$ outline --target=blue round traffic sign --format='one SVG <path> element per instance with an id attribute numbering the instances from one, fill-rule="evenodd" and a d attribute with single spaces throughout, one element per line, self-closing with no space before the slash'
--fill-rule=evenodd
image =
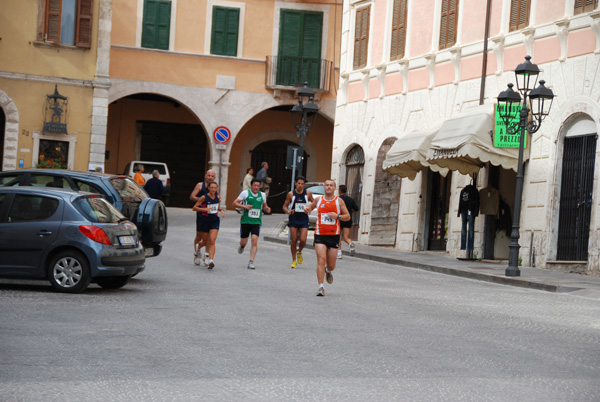
<path id="1" fill-rule="evenodd" d="M 227 127 L 223 126 L 219 126 L 214 130 L 213 134 L 213 138 L 217 143 L 222 144 L 226 144 L 230 141 L 231 137 L 231 133 L 229 129 Z"/>

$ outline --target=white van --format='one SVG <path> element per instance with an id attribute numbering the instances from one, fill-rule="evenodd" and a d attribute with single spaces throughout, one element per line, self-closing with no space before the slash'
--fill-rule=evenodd
<path id="1" fill-rule="evenodd" d="M 167 164 L 162 162 L 144 161 L 130 161 L 125 168 L 123 174 L 133 178 L 137 169 L 136 169 L 138 165 L 144 165 L 144 171 L 142 174 L 143 178 L 147 181 L 152 178 L 152 172 L 157 169 L 159 173 L 159 178 L 162 182 L 164 187 L 164 191 L 162 199 L 166 206 L 169 200 L 171 188 L 171 180 Z"/>

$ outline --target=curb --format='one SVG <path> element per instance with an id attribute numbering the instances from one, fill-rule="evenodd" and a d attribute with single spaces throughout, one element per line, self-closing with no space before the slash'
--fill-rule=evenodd
<path id="1" fill-rule="evenodd" d="M 513 278 L 470 271 L 453 268 L 437 266 L 399 259 L 368 254 L 356 251 L 354 258 L 358 258 L 366 260 L 401 266 L 460 277 L 493 283 L 557 293 L 566 293 L 581 290 L 583 288 L 560 285 L 554 285 L 521 278 Z M 276 243 L 287 245 L 287 240 L 270 236 L 265 236 L 264 240 Z M 313 245 L 306 244 L 305 248 L 314 249 Z M 349 256 L 348 252 L 343 251 L 343 254 Z"/>

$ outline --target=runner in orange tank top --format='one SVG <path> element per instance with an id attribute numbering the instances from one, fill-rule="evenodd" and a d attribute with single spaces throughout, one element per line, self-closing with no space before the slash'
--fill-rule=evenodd
<path id="1" fill-rule="evenodd" d="M 318 213 L 315 231 L 315 238 L 314 242 L 317 258 L 317 277 L 319 284 L 319 289 L 316 296 L 324 296 L 324 278 L 330 285 L 333 281 L 333 277 L 332 272 L 335 268 L 337 259 L 337 252 L 340 235 L 340 229 L 339 220 L 350 220 L 350 215 L 343 200 L 335 196 L 336 182 L 330 179 L 325 181 L 324 187 L 325 195 L 316 198 L 313 202 L 306 207 L 305 211 L 308 215 L 313 209 L 318 208 Z"/>

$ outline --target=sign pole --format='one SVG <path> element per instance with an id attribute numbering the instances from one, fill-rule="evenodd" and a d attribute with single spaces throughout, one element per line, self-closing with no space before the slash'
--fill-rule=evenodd
<path id="1" fill-rule="evenodd" d="M 291 188 L 293 192 L 294 188 L 295 178 L 296 168 L 297 148 L 294 148 L 293 150 L 294 156 L 293 154 L 292 171 L 292 175 Z M 288 235 L 287 244 L 289 245 L 291 242 L 291 233 L 289 229 L 289 224 L 288 226 Z M 288 216 L 288 223 L 289 221 L 289 214 Z"/>
<path id="2" fill-rule="evenodd" d="M 222 169 L 222 157 L 223 149 L 219 149 L 219 182 L 220 184 L 218 185 L 222 185 L 221 181 L 222 175 L 221 177 Z"/>

